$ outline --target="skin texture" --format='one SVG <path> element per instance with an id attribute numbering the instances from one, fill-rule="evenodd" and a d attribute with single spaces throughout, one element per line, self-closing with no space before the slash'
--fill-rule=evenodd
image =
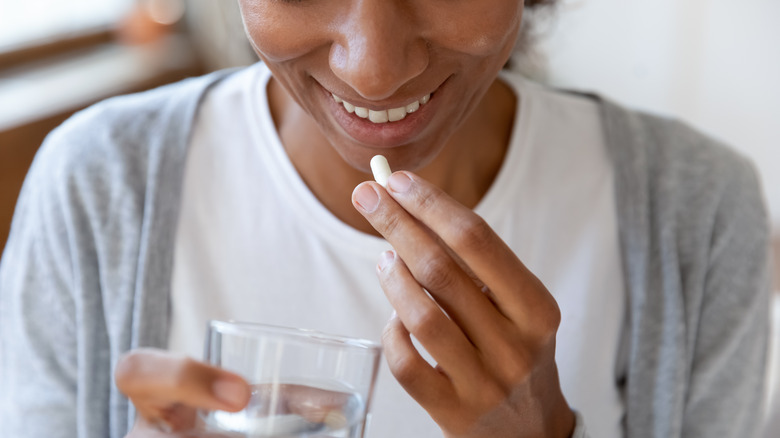
<path id="1" fill-rule="evenodd" d="M 512 51 L 521 26 L 523 3 L 515 0 L 301 0 L 239 0 L 251 44 L 274 74 L 268 88 L 271 109 L 280 138 L 298 172 L 321 202 L 342 221 L 361 231 L 385 237 L 396 250 L 381 256 L 376 275 L 398 315 L 388 323 L 383 338 L 387 360 L 397 381 L 423 406 L 448 437 L 567 437 L 573 431 L 574 417 L 561 392 L 555 361 L 555 337 L 560 320 L 559 308 L 549 292 L 471 208 L 484 196 L 503 162 L 512 129 L 516 99 L 511 90 L 495 78 Z M 116 383 L 137 407 L 141 417 L 130 436 L 181 436 L 193 424 L 195 408 L 204 407 L 237 410 L 246 404 L 250 390 L 240 377 L 194 361 L 148 350 L 131 352 L 118 364 Z M 378 129 L 368 141 L 355 138 L 339 122 L 338 110 L 328 92 L 370 110 L 403 106 L 433 91 L 426 122 L 401 140 Z M 394 169 L 406 169 L 393 175 L 387 190 L 369 181 L 369 159 L 378 152 L 386 156 Z M 411 344 L 412 333 L 437 360 L 437 368 L 430 368 Z"/>
<path id="2" fill-rule="evenodd" d="M 474 207 L 487 190 L 501 165 L 511 131 L 516 100 L 510 90 L 494 79 L 512 52 L 522 17 L 522 3 L 509 0 L 491 0 L 481 2 L 430 0 L 422 2 L 365 0 L 337 1 L 310 0 L 296 3 L 273 1 L 240 1 L 252 45 L 274 74 L 274 80 L 270 86 L 272 111 L 283 142 L 292 161 L 318 199 L 343 221 L 364 232 L 376 233 L 351 206 L 348 195 L 357 184 L 369 178 L 368 164 L 372 156 L 380 153 L 386 156 L 394 168 L 413 170 L 454 196 L 463 204 Z M 390 108 L 409 103 L 436 89 L 446 81 L 447 90 L 435 94 L 437 113 L 423 131 L 404 143 L 382 148 L 355 140 L 336 123 L 324 88 L 357 105 L 369 108 Z"/>
<path id="3" fill-rule="evenodd" d="M 387 325 L 383 338 L 388 364 L 395 377 L 413 398 L 424 407 L 448 437 L 569 437 L 574 426 L 573 416 L 560 390 L 555 361 L 555 334 L 560 322 L 560 312 L 556 302 L 543 285 L 522 263 L 480 217 L 435 186 L 411 173 L 401 171 L 391 175 L 386 190 L 374 182 L 361 183 L 352 194 L 355 206 L 396 249 L 380 256 L 377 273 L 386 295 L 398 314 Z M 411 343 L 410 333 L 417 338 L 438 363 L 434 369 L 423 359 Z"/>
<path id="4" fill-rule="evenodd" d="M 115 381 L 117 386 L 134 404 L 138 412 L 138 419 L 127 437 L 150 437 L 187 436 L 186 432 L 194 427 L 196 419 L 196 408 L 216 409 L 234 412 L 240 411 L 248 403 L 250 395 L 250 387 L 244 379 L 232 373 L 180 356 L 157 350 L 147 349 L 136 349 L 120 358 L 115 373 Z"/>

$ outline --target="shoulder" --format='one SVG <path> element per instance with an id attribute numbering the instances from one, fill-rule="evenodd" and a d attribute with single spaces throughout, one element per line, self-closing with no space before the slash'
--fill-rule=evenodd
<path id="1" fill-rule="evenodd" d="M 207 90 L 228 73 L 219 73 L 187 80 L 146 92 L 108 99 L 76 114 L 48 135 L 36 156 L 21 191 L 12 226 L 11 238 L 37 227 L 53 230 L 49 237 L 54 238 L 64 233 L 107 236 L 121 234 L 125 227 L 137 227 L 148 205 L 174 199 L 176 182 L 184 168 L 189 132 L 200 101 Z"/>
<path id="2" fill-rule="evenodd" d="M 617 172 L 619 182 L 632 198 L 647 198 L 656 207 L 669 207 L 678 213 L 696 210 L 712 215 L 730 203 L 739 202 L 752 209 L 758 215 L 764 215 L 763 199 L 756 169 L 749 159 L 730 147 L 678 120 L 630 110 L 602 99 L 601 108 L 607 146 Z"/>
<path id="3" fill-rule="evenodd" d="M 187 145 L 194 118 L 203 97 L 212 85 L 219 81 L 230 72 L 219 72 L 205 76 L 188 79 L 148 91 L 108 99 L 77 113 L 49 134 L 40 148 L 28 173 L 19 201 L 24 203 L 26 194 L 38 198 L 43 202 L 70 204 L 77 200 L 86 207 L 102 208 L 113 199 L 127 197 L 123 202 L 141 201 L 149 183 L 157 180 L 160 174 L 184 165 Z"/>
<path id="4" fill-rule="evenodd" d="M 144 160 L 164 146 L 172 147 L 174 142 L 186 138 L 197 108 L 206 91 L 228 73 L 219 72 L 211 75 L 189 79 L 144 92 L 107 99 L 77 113 L 48 135 L 36 158 L 36 166 L 54 167 L 72 172 L 87 171 L 96 166 L 105 166 L 115 164 L 142 164 Z"/>
<path id="5" fill-rule="evenodd" d="M 607 144 L 616 166 L 629 167 L 653 180 L 665 177 L 681 184 L 676 189 L 710 192 L 721 189 L 730 184 L 748 183 L 755 179 L 756 172 L 750 160 L 732 148 L 679 120 L 627 109 L 607 100 L 601 100 L 601 111 L 607 139 Z"/>
<path id="6" fill-rule="evenodd" d="M 649 260 L 664 268 L 665 275 L 680 276 L 679 280 L 690 286 L 690 280 L 695 277 L 702 285 L 713 281 L 713 266 L 723 273 L 731 272 L 733 278 L 741 278 L 745 286 L 740 289 L 745 297 L 762 296 L 769 252 L 770 222 L 757 171 L 750 160 L 730 147 L 677 120 L 625 109 L 611 102 L 601 101 L 607 147 L 615 169 L 615 188 L 621 233 L 633 250 L 648 251 Z"/>

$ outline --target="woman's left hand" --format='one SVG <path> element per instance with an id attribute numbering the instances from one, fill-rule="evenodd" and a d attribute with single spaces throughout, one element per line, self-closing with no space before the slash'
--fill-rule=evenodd
<path id="1" fill-rule="evenodd" d="M 353 204 L 396 250 L 380 255 L 378 274 L 383 290 L 398 314 L 388 324 L 382 336 L 390 371 L 404 388 L 429 414 L 448 437 L 570 437 L 576 420 L 561 391 L 555 360 L 555 339 L 561 316 L 555 299 L 483 219 L 436 187 L 411 173 L 402 171 L 392 174 L 386 190 L 374 182 L 361 183 L 353 192 Z M 426 362 L 412 344 L 410 334 L 414 335 L 437 362 L 435 367 Z"/>

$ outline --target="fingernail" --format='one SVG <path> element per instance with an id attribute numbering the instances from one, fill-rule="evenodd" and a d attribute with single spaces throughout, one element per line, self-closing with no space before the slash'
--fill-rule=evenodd
<path id="1" fill-rule="evenodd" d="M 397 318 L 398 318 L 398 315 L 396 311 L 394 309 L 388 321 L 389 322 L 391 322 Z"/>
<path id="2" fill-rule="evenodd" d="M 367 213 L 371 213 L 376 210 L 379 202 L 379 196 L 370 184 L 364 184 L 357 187 L 354 194 L 354 199 L 358 206 Z"/>
<path id="3" fill-rule="evenodd" d="M 399 193 L 403 193 L 408 191 L 411 186 L 412 182 L 408 175 L 403 172 L 396 172 L 389 177 L 388 182 L 388 187 L 394 192 Z"/>
<path id="4" fill-rule="evenodd" d="M 395 260 L 396 254 L 393 250 L 383 252 L 380 256 L 380 258 L 378 263 L 378 267 L 380 272 L 382 271 L 390 264 Z"/>
<path id="5" fill-rule="evenodd" d="M 222 379 L 214 382 L 212 388 L 213 394 L 222 401 L 232 406 L 239 406 L 245 403 L 247 398 L 248 390 L 245 384 L 232 380 Z"/>

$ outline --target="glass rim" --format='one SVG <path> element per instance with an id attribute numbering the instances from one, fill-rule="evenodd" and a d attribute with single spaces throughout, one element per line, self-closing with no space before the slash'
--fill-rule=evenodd
<path id="1" fill-rule="evenodd" d="M 333 347 L 350 347 L 380 353 L 382 349 L 381 344 L 369 340 L 340 335 L 334 335 L 311 329 L 289 327 L 259 323 L 237 321 L 209 320 L 208 329 L 224 334 L 246 336 L 257 334 L 269 335 L 278 338 L 285 338 L 307 343 L 332 346 Z"/>

